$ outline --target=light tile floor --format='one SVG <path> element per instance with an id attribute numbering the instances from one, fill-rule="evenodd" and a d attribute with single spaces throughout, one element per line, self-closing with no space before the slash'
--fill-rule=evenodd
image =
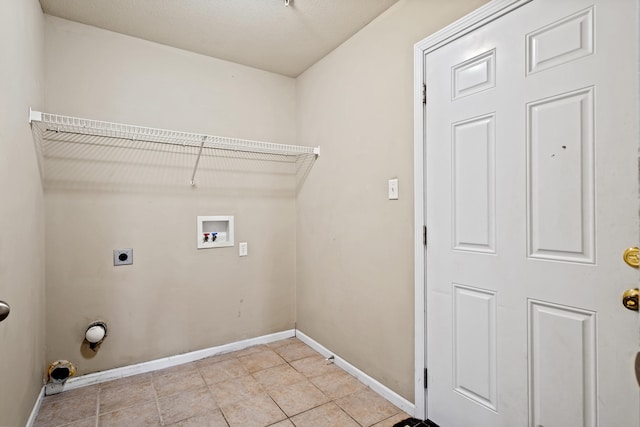
<path id="1" fill-rule="evenodd" d="M 138 375 L 45 397 L 35 423 L 36 427 L 154 426 L 269 427 L 390 427 L 408 418 L 408 415 L 333 364 L 328 364 L 322 356 L 296 338 L 291 338 L 266 345 L 255 346 L 244 350 L 217 356 L 151 373 Z"/>

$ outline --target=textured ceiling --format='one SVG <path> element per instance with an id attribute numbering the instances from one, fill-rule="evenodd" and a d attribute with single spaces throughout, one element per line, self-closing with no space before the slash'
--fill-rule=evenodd
<path id="1" fill-rule="evenodd" d="M 358 31 L 399 0 L 290 0 L 287 7 L 284 0 L 40 0 L 44 12 L 51 15 L 206 55 L 293 77 L 298 75 Z"/>

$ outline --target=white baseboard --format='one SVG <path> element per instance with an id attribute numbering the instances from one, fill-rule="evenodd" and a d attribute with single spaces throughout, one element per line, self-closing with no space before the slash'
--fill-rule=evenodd
<path id="1" fill-rule="evenodd" d="M 410 415 L 414 417 L 416 408 L 414 404 L 409 401 L 351 364 L 326 348 L 299 330 L 296 330 L 296 337 L 325 357 L 333 356 L 334 364 L 341 368 L 355 377 L 361 382 L 369 387 L 374 391 Z"/>
<path id="2" fill-rule="evenodd" d="M 62 389 L 57 385 L 49 385 L 45 386 L 45 394 L 54 394 L 52 391 L 56 393 L 135 375 L 154 371 L 192 362 L 213 356 L 243 349 L 256 345 L 269 343 L 293 337 L 295 336 L 295 329 L 280 332 L 209 348 L 141 363 L 71 378 L 64 383 Z"/>
<path id="3" fill-rule="evenodd" d="M 39 394 L 33 407 L 30 415 L 27 421 L 26 426 L 27 427 L 32 427 L 34 424 L 40 408 L 42 401 L 44 397 L 45 387 L 43 386 L 40 390 Z"/>

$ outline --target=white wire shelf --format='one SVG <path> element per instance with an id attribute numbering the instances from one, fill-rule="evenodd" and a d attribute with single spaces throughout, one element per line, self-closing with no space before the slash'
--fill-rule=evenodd
<path id="1" fill-rule="evenodd" d="M 186 147 L 193 147 L 198 151 L 191 179 L 191 185 L 195 185 L 195 176 L 203 150 L 208 149 L 264 154 L 292 157 L 318 157 L 320 153 L 320 147 L 290 145 L 193 133 L 137 126 L 125 124 L 100 121 L 35 111 L 30 109 L 29 122 L 40 130 L 42 134 L 49 133 L 106 138 L 111 138 L 120 140 L 139 141 L 175 145 Z"/>

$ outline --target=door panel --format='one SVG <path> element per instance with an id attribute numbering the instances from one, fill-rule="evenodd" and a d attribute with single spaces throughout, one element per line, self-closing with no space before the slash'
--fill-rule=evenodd
<path id="1" fill-rule="evenodd" d="M 529 74 L 544 70 L 582 57 L 593 53 L 593 6 L 585 10 L 560 20 L 533 32 L 526 36 L 526 49 L 527 70 Z"/>
<path id="2" fill-rule="evenodd" d="M 486 90 L 495 86 L 495 50 L 491 50 L 452 67 L 453 75 L 452 91 L 454 100 L 466 96 Z"/>
<path id="3" fill-rule="evenodd" d="M 453 227 L 454 249 L 491 253 L 495 253 L 495 187 L 494 136 L 495 116 L 491 114 L 456 123 L 452 126 L 453 190 Z"/>
<path id="4" fill-rule="evenodd" d="M 590 311 L 533 300 L 529 300 L 529 402 L 530 426 L 564 425 L 587 426 L 597 425 L 597 402 L 596 385 L 597 381 L 596 314 Z M 563 357 L 556 357 L 559 349 L 563 351 Z M 557 383 L 562 377 L 562 384 Z"/>
<path id="5" fill-rule="evenodd" d="M 638 285 L 638 272 L 623 263 L 621 253 L 638 241 L 638 89 L 636 0 L 535 0 L 424 56 L 427 90 L 425 158 L 426 222 L 429 232 L 426 277 L 427 318 L 428 418 L 444 427 L 523 426 L 640 426 L 639 389 L 634 377 L 634 357 L 639 348 L 638 313 L 625 310 L 619 300 L 623 291 Z"/>
<path id="6" fill-rule="evenodd" d="M 496 315 L 496 293 L 490 291 L 454 284 L 453 309 L 454 338 L 453 383 L 455 391 L 484 406 L 495 411 L 497 404 L 497 376 L 497 363 L 496 338 L 497 334 Z"/>
<path id="7" fill-rule="evenodd" d="M 595 253 L 594 134 L 594 87 L 571 92 L 527 104 L 527 163 L 528 179 L 527 193 L 528 211 L 527 224 L 529 248 L 528 256 L 534 258 L 591 263 L 595 262 Z"/>

